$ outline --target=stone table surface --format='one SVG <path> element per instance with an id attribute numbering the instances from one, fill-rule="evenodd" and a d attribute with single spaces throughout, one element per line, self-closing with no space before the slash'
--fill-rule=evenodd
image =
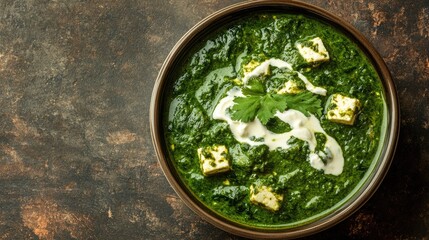
<path id="1" fill-rule="evenodd" d="M 185 0 L 181 1 L 121 0 L 0 0 L 0 239 L 242 239 L 215 228 L 201 219 L 184 205 L 169 185 L 158 165 L 151 141 L 149 125 L 149 108 L 152 89 L 162 63 L 175 43 L 189 28 L 211 13 L 237 1 L 231 0 Z M 331 229 L 309 237 L 311 239 L 429 239 L 429 2 L 425 0 L 371 0 L 343 1 L 306 0 L 343 18 L 362 32 L 381 54 L 390 69 L 398 90 L 402 117 L 399 144 L 391 169 L 376 194 L 356 213 Z"/>

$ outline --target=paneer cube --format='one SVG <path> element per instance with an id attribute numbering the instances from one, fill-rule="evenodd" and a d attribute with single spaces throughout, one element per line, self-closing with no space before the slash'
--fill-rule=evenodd
<path id="1" fill-rule="evenodd" d="M 251 60 L 250 62 L 243 66 L 243 74 L 244 78 L 249 78 L 250 75 L 255 75 L 254 73 L 255 69 L 261 66 L 262 67 L 259 71 L 258 70 L 256 75 L 261 75 L 261 74 L 265 75 L 269 75 L 271 74 L 271 70 L 270 65 L 265 62 L 262 63 L 255 60 Z M 261 73 L 260 70 L 263 70 Z"/>
<path id="2" fill-rule="evenodd" d="M 353 125 L 357 116 L 357 112 L 360 106 L 360 102 L 358 99 L 352 98 L 338 94 L 334 94 L 331 98 L 328 108 L 327 119 L 333 122 L 349 125 Z"/>
<path id="3" fill-rule="evenodd" d="M 290 80 L 286 82 L 285 82 L 284 86 L 276 92 L 279 94 L 286 94 L 284 93 L 295 94 L 300 93 L 302 91 L 299 87 L 297 83 L 294 81 Z"/>
<path id="4" fill-rule="evenodd" d="M 324 62 L 329 60 L 329 54 L 324 45 L 320 37 L 316 37 L 307 41 L 297 43 L 296 46 L 300 54 L 305 60 L 306 62 L 311 63 L 317 63 Z"/>
<path id="5" fill-rule="evenodd" d="M 253 60 L 250 61 L 250 62 L 243 66 L 243 71 L 244 75 L 246 75 L 253 71 L 253 70 L 261 64 L 260 62 Z"/>
<path id="6" fill-rule="evenodd" d="M 199 159 L 200 161 L 200 165 L 203 175 L 207 176 L 219 173 L 226 172 L 230 170 L 230 164 L 228 158 L 228 149 L 223 145 L 209 146 L 211 147 L 200 148 L 197 150 Z"/>
<path id="7" fill-rule="evenodd" d="M 250 201 L 255 204 L 260 205 L 267 209 L 271 211 L 276 211 L 280 209 L 281 202 L 283 201 L 283 196 L 275 193 L 276 192 L 273 192 L 271 187 L 264 186 L 256 187 L 252 185 L 250 187 Z"/>

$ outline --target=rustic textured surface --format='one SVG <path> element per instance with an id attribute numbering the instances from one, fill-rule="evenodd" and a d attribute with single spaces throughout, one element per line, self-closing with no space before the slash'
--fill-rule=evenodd
<path id="1" fill-rule="evenodd" d="M 160 66 L 175 42 L 194 24 L 212 12 L 237 1 L 191 0 L 184 1 L 72 0 L 0 0 L 0 239 L 208 239 L 239 239 L 204 222 L 187 208 L 169 186 L 158 165 L 151 144 L 148 117 L 151 91 Z M 379 190 L 364 207 L 342 223 L 310 239 L 365 238 L 392 239 L 429 239 L 429 4 L 426 0 L 380 1 L 361 0 L 357 1 L 307 0 L 345 19 L 363 33 L 382 55 L 391 71 L 399 93 L 402 118 L 399 145 L 391 170 Z"/>

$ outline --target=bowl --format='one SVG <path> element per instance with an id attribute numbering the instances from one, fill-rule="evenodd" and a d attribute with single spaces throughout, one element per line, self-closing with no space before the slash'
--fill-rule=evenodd
<path id="1" fill-rule="evenodd" d="M 306 3 L 295 1 L 253 1 L 235 4 L 220 10 L 210 15 L 191 28 L 177 43 L 170 52 L 161 68 L 153 89 L 150 110 L 150 123 L 152 139 L 159 164 L 171 186 L 187 206 L 203 219 L 215 226 L 223 230 L 242 237 L 265 239 L 290 238 L 302 237 L 322 231 L 344 220 L 365 204 L 378 188 L 387 172 L 393 158 L 399 134 L 399 106 L 395 87 L 386 64 L 374 48 L 361 33 L 348 23 L 332 14 L 318 7 Z M 381 132 L 381 141 L 376 157 L 355 190 L 346 197 L 337 207 L 322 215 L 301 223 L 284 227 L 272 227 L 254 226 L 238 223 L 218 214 L 209 208 L 194 195 L 184 183 L 173 162 L 165 136 L 165 119 L 164 106 L 166 102 L 166 93 L 177 76 L 175 74 L 189 53 L 201 40 L 229 23 L 248 15 L 260 12 L 296 13 L 323 21 L 342 32 L 357 45 L 370 61 L 376 71 L 381 82 L 384 101 L 384 112 L 385 118 Z"/>

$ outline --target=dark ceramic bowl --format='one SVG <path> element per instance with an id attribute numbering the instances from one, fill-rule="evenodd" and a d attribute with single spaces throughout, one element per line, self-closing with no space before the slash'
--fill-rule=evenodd
<path id="1" fill-rule="evenodd" d="M 240 236 L 252 238 L 292 238 L 306 236 L 326 229 L 342 221 L 361 207 L 374 193 L 382 181 L 387 172 L 393 158 L 399 133 L 399 109 L 395 87 L 384 61 L 363 35 L 348 23 L 320 8 L 299 1 L 253 1 L 232 5 L 214 13 L 197 24 L 186 33 L 174 47 L 166 59 L 160 71 L 154 87 L 151 101 L 150 116 L 151 131 L 153 143 L 155 148 L 159 163 L 170 184 L 186 205 L 201 217 L 215 226 L 223 230 Z M 173 73 L 177 67 L 181 65 L 184 56 L 201 38 L 220 28 L 229 22 L 246 15 L 261 11 L 272 11 L 290 13 L 298 13 L 317 18 L 332 25 L 343 32 L 357 44 L 372 62 L 384 86 L 384 95 L 386 106 L 387 121 L 385 123 L 384 137 L 379 157 L 371 166 L 360 185 L 350 196 L 345 199 L 343 204 L 335 210 L 323 217 L 295 227 L 283 228 L 260 228 L 245 226 L 227 220 L 206 207 L 192 195 L 180 179 L 170 158 L 164 137 L 163 126 L 163 114 L 164 94 L 169 83 L 174 80 Z"/>

